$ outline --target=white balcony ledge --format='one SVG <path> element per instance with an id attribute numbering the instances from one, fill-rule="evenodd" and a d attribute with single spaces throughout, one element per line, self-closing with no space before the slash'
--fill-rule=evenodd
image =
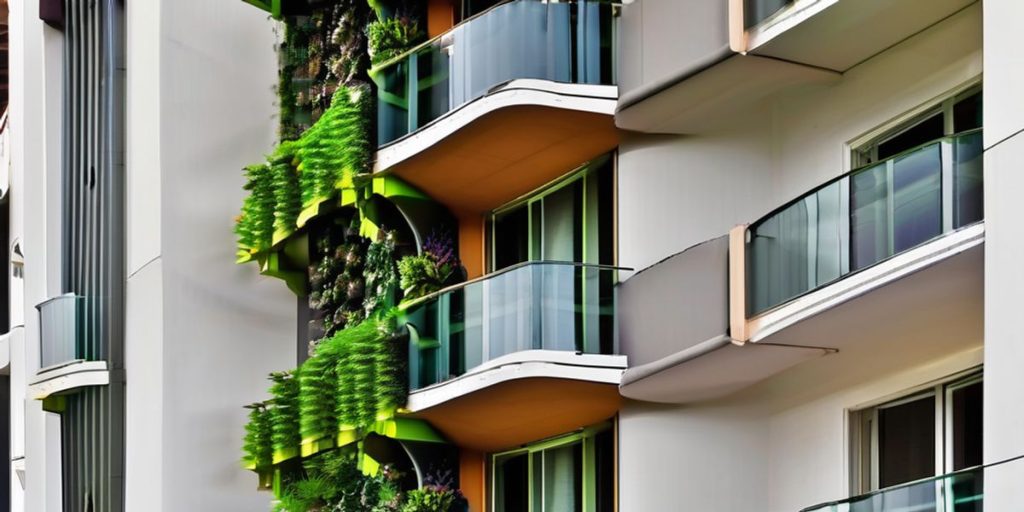
<path id="1" fill-rule="evenodd" d="M 495 451 L 572 430 L 612 417 L 618 409 L 620 401 L 618 386 L 627 364 L 626 356 L 585 354 L 546 350 L 527 350 L 494 359 L 460 376 L 411 393 L 407 407 L 413 416 L 429 421 L 451 441 L 461 446 L 484 451 Z"/>
<path id="2" fill-rule="evenodd" d="M 84 387 L 109 385 L 110 377 L 106 361 L 92 361 L 76 360 L 62 365 L 40 369 L 29 383 L 28 394 L 30 398 L 38 400 Z"/>

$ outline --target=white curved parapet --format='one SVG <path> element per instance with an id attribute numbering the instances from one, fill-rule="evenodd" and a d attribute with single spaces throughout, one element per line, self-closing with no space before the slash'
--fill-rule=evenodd
<path id="1" fill-rule="evenodd" d="M 460 376 L 410 393 L 406 407 L 412 412 L 418 412 L 493 386 L 510 381 L 535 378 L 571 380 L 601 384 L 618 385 L 627 366 L 627 357 L 623 355 L 605 355 L 546 350 L 528 350 L 514 353 L 488 361 Z"/>
<path id="2" fill-rule="evenodd" d="M 0 335 L 0 374 L 10 374 L 11 349 L 11 341 L 12 333 L 8 332 Z"/>
<path id="3" fill-rule="evenodd" d="M 502 84 L 494 88 L 485 95 L 448 112 L 441 117 L 410 134 L 378 149 L 377 158 L 373 169 L 374 173 L 382 172 L 437 144 L 451 135 L 493 112 L 512 107 L 542 107 L 614 116 L 618 93 L 618 86 L 562 83 L 535 79 L 517 79 Z"/>
<path id="4" fill-rule="evenodd" d="M 41 369 L 36 374 L 34 379 L 29 383 L 28 396 L 33 399 L 40 400 L 56 394 L 83 387 L 109 385 L 110 377 L 106 361 L 92 361 L 76 360 L 63 365 Z"/>

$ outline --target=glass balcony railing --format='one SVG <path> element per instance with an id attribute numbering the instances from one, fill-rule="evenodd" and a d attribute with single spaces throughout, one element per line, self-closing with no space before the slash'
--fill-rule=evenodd
<path id="1" fill-rule="evenodd" d="M 814 190 L 774 212 L 751 226 L 747 233 L 747 316 L 758 314 L 831 282 L 955 230 L 983 219 L 982 131 L 975 130 L 931 142 L 888 159 L 853 171 Z"/>
<path id="2" fill-rule="evenodd" d="M 40 316 L 40 367 L 45 368 L 64 365 L 71 362 L 83 360 L 101 360 L 103 357 L 93 337 L 88 335 L 85 319 L 89 301 L 84 297 L 71 294 L 66 294 L 47 300 L 37 306 Z"/>
<path id="3" fill-rule="evenodd" d="M 1018 457 L 985 466 L 978 466 L 935 477 L 902 484 L 843 500 L 821 504 L 806 508 L 800 512 L 982 512 L 987 498 L 990 502 L 990 510 L 1002 510 L 996 503 L 1004 505 L 1009 501 L 1014 501 L 1015 483 L 1019 481 L 1021 473 L 1024 469 L 1024 457 Z M 996 481 L 1002 484 L 993 486 L 986 497 L 985 481 L 991 482 Z M 1008 493 L 1004 496 L 996 496 L 999 491 Z"/>
<path id="4" fill-rule="evenodd" d="M 568 83 L 614 85 L 614 31 L 613 5 L 607 1 L 583 0 L 556 3 L 538 0 L 518 0 L 499 5 L 464 22 L 442 35 L 371 71 L 371 75 L 378 88 L 378 145 L 384 145 L 411 133 L 464 104 L 485 95 L 494 87 L 514 79 L 539 79 Z"/>
<path id="5" fill-rule="evenodd" d="M 613 288 L 619 269 L 613 267 L 557 262 L 529 262 L 514 266 L 476 280 L 447 289 L 425 298 L 406 308 L 406 321 L 411 331 L 409 353 L 410 389 L 415 390 L 459 376 L 490 360 L 516 352 L 539 349 L 611 355 L 614 351 L 614 301 Z"/>
<path id="6" fill-rule="evenodd" d="M 744 28 L 749 29 L 763 22 L 787 6 L 795 2 L 795 0 L 744 0 Z"/>

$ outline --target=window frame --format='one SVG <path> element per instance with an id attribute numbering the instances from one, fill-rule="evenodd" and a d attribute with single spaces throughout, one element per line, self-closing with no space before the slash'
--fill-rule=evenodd
<path id="1" fill-rule="evenodd" d="M 943 137 L 947 137 L 957 134 L 954 130 L 954 105 L 960 101 L 977 94 L 984 96 L 983 84 L 979 78 L 954 89 L 943 95 L 937 100 L 928 102 L 856 139 L 848 144 L 849 170 L 855 170 L 878 162 L 878 146 L 908 131 L 924 121 L 939 113 L 943 115 Z"/>
<path id="2" fill-rule="evenodd" d="M 848 411 L 850 432 L 851 476 L 851 494 L 862 494 L 879 490 L 879 476 L 878 411 L 901 405 L 928 397 L 932 398 L 934 402 L 935 445 L 934 450 L 934 476 L 942 475 L 953 471 L 953 457 L 952 392 L 961 388 L 984 382 L 983 368 L 975 367 L 931 383 L 914 388 L 896 398 L 886 399 L 875 404 Z"/>
<path id="3" fill-rule="evenodd" d="M 484 214 L 485 273 L 491 273 L 498 270 L 496 263 L 497 244 L 495 236 L 497 218 L 521 208 L 525 208 L 527 217 L 527 261 L 544 261 L 545 250 L 543 237 L 535 235 L 544 233 L 543 199 L 581 181 L 585 190 L 587 186 L 586 181 L 602 170 L 605 165 L 610 166 L 607 170 L 612 187 L 611 204 L 607 206 L 612 209 L 611 230 L 612 262 L 601 262 L 601 254 L 588 254 L 585 249 L 581 263 L 603 263 L 613 265 L 617 262 L 617 151 L 612 151 L 596 157 L 548 183 Z M 584 224 L 588 223 L 586 213 L 586 192 L 580 206 Z"/>
<path id="4" fill-rule="evenodd" d="M 542 512 L 534 509 L 535 493 L 534 455 L 539 452 L 570 446 L 577 443 L 581 444 L 582 454 L 579 472 L 581 491 L 581 508 L 583 512 L 596 512 L 597 484 L 596 443 L 598 434 L 612 432 L 613 453 L 617 453 L 617 438 L 613 424 L 609 421 L 573 432 L 504 451 L 492 453 L 487 456 L 487 497 L 488 509 L 494 511 L 498 510 L 498 498 L 497 494 L 498 472 L 495 465 L 499 459 L 520 455 L 527 455 L 527 463 L 528 509 L 522 512 Z M 617 484 L 617 454 L 613 474 Z M 543 508 L 543 488 L 539 500 Z"/>

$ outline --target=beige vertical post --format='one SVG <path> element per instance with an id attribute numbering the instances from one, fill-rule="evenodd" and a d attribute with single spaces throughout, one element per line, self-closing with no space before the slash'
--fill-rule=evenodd
<path id="1" fill-rule="evenodd" d="M 744 0 L 729 0 L 728 11 L 729 42 L 731 50 L 738 53 L 746 53 L 747 49 L 747 36 L 745 28 L 744 13 Z"/>
<path id="2" fill-rule="evenodd" d="M 745 255 L 747 225 L 737 225 L 729 231 L 729 301 L 730 335 L 735 343 L 741 344 L 749 340 L 746 312 L 746 253 Z"/>

